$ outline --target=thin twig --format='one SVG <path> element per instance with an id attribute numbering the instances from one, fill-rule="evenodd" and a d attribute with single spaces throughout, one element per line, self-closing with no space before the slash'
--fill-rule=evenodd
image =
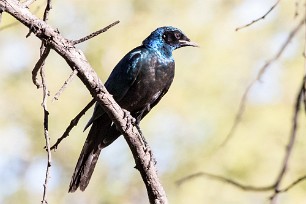
<path id="1" fill-rule="evenodd" d="M 42 88 L 42 86 L 41 82 L 38 81 L 38 74 L 39 70 L 43 67 L 46 59 L 50 52 L 50 48 L 48 47 L 46 47 L 41 55 L 39 59 L 35 65 L 34 69 L 32 71 L 32 80 L 34 84 L 38 88 Z"/>
<path id="2" fill-rule="evenodd" d="M 202 177 L 207 177 L 211 179 L 217 180 L 222 182 L 227 183 L 241 189 L 245 191 L 262 192 L 274 190 L 275 186 L 275 184 L 266 186 L 257 186 L 245 185 L 238 182 L 234 180 L 227 178 L 223 176 L 212 174 L 204 172 L 198 172 L 185 177 L 177 181 L 176 182 L 177 185 L 180 186 L 184 184 L 186 182 L 195 178 Z M 300 177 L 294 181 L 286 187 L 283 189 L 281 189 L 277 192 L 280 193 L 284 193 L 288 191 L 292 188 L 294 187 L 301 182 L 305 180 L 306 180 L 306 175 Z"/>
<path id="3" fill-rule="evenodd" d="M 167 204 L 168 202 L 166 194 L 158 176 L 155 163 L 152 159 L 152 153 L 149 149 L 149 147 L 144 147 L 140 140 L 140 135 L 136 127 L 128 120 L 124 117 L 124 113 L 122 109 L 108 92 L 96 73 L 89 63 L 84 54 L 81 50 L 75 48 L 70 41 L 61 36 L 56 29 L 52 28 L 51 26 L 40 20 L 32 14 L 16 0 L 0 0 L 0 8 L 4 8 L 5 11 L 21 22 L 27 27 L 37 31 L 35 34 L 40 40 L 44 41 L 47 38 L 53 39 L 48 42 L 48 45 L 64 58 L 67 63 L 72 70 L 76 69 L 78 72 L 78 76 L 98 103 L 102 106 L 105 112 L 112 120 L 120 132 L 124 135 L 125 139 L 129 146 L 133 155 L 134 160 L 146 187 L 150 203 L 159 204 Z"/>
<path id="4" fill-rule="evenodd" d="M 43 204 L 47 204 L 47 188 L 50 171 L 51 163 L 52 158 L 50 148 L 50 139 L 48 133 L 48 119 L 49 113 L 47 108 L 47 104 L 48 92 L 46 78 L 45 80 L 44 66 L 42 66 L 41 70 L 40 68 L 41 79 L 42 77 L 43 95 L 43 101 L 42 105 L 44 112 L 44 134 L 46 143 L 47 153 L 48 151 L 47 158 L 47 166 L 46 170 L 45 179 L 43 186 L 43 198 L 41 202 Z"/>
<path id="5" fill-rule="evenodd" d="M 297 96 L 294 109 L 291 132 L 290 136 L 289 141 L 286 147 L 286 151 L 281 169 L 277 178 L 275 182 L 275 186 L 273 195 L 270 197 L 271 203 L 272 204 L 276 204 L 277 202 L 278 194 L 283 191 L 280 188 L 281 183 L 287 171 L 288 167 L 289 160 L 291 155 L 296 138 L 296 134 L 298 126 L 298 115 L 301 107 L 301 103 L 303 100 L 305 105 L 305 87 L 306 77 L 306 73 L 305 71 L 304 76 L 302 82 L 301 87 Z M 304 18 L 302 22 L 302 25 L 304 25 L 305 32 L 304 33 L 305 37 L 304 42 L 304 52 L 305 54 L 306 46 L 306 21 L 305 23 L 306 15 L 306 9 L 305 11 Z M 296 182 L 300 182 L 298 180 L 294 182 L 286 188 L 287 190 L 291 188 L 295 185 Z M 304 67 L 306 67 L 306 62 L 304 57 Z"/>
<path id="6" fill-rule="evenodd" d="M 245 110 L 246 103 L 248 95 L 250 91 L 256 82 L 260 81 L 262 77 L 267 70 L 274 62 L 278 60 L 293 38 L 301 28 L 303 26 L 305 19 L 304 19 L 299 22 L 299 23 L 289 34 L 286 40 L 282 45 L 276 55 L 264 64 L 264 65 L 259 71 L 255 79 L 253 79 L 246 89 L 240 102 L 239 108 L 237 114 L 236 114 L 234 122 L 226 138 L 221 144 L 220 146 L 224 146 L 230 139 L 235 132 L 237 127 L 241 120 L 241 118 Z"/>
<path id="7" fill-rule="evenodd" d="M 199 172 L 188 176 L 181 179 L 176 182 L 177 185 L 181 185 L 187 181 L 191 179 L 204 176 L 209 178 L 212 179 L 227 183 L 232 185 L 245 191 L 252 191 L 261 192 L 266 191 L 273 190 L 274 185 L 259 187 L 261 186 L 257 186 L 245 185 L 240 183 L 234 180 L 218 175 L 208 173 L 204 172 Z"/>
<path id="8" fill-rule="evenodd" d="M 239 31 L 241 29 L 248 27 L 257 22 L 261 20 L 265 19 L 266 16 L 279 4 L 280 0 L 277 0 L 277 1 L 264 15 L 259 18 L 258 18 L 247 24 L 236 28 L 235 31 Z"/>
<path id="9" fill-rule="evenodd" d="M 94 32 L 87 36 L 77 40 L 72 41 L 72 42 L 74 45 L 77 44 L 81 43 L 94 37 L 102 33 L 106 32 L 106 31 L 120 22 L 118 19 L 117 21 L 116 21 L 109 25 L 95 32 Z"/>
<path id="10" fill-rule="evenodd" d="M 69 134 L 73 127 L 77 125 L 80 119 L 86 112 L 89 108 L 95 104 L 95 100 L 93 98 L 78 115 L 72 120 L 71 120 L 70 124 L 66 129 L 62 136 L 61 137 L 57 139 L 56 143 L 51 147 L 51 150 L 55 150 L 57 149 L 59 144 L 60 144 L 62 140 L 69 136 Z"/>
<path id="11" fill-rule="evenodd" d="M 63 85 L 60 89 L 55 95 L 52 100 L 52 102 L 55 102 L 53 101 L 58 100 L 60 95 L 61 95 L 68 85 L 76 75 L 77 74 L 77 70 L 73 70 L 73 71 L 70 75 L 68 79 L 65 81 Z"/>
<path id="12" fill-rule="evenodd" d="M 45 23 L 48 19 L 49 13 L 52 8 L 51 0 L 47 0 L 47 4 L 45 10 L 44 9 L 43 21 L 45 21 Z"/>
<path id="13" fill-rule="evenodd" d="M 305 180 L 306 180 L 306 175 L 303 176 L 297 179 L 285 188 L 281 190 L 280 189 L 280 193 L 287 192 L 288 191 L 295 186 L 301 182 Z"/>
<path id="14" fill-rule="evenodd" d="M 306 78 L 305 76 L 302 81 L 302 84 L 296 99 L 296 103 L 294 109 L 294 113 L 292 123 L 292 127 L 290 136 L 289 141 L 286 147 L 286 151 L 281 169 L 275 183 L 274 192 L 274 193 L 271 197 L 271 204 L 276 202 L 277 196 L 280 191 L 281 191 L 280 186 L 281 183 L 285 175 L 288 168 L 288 165 L 289 161 L 293 148 L 296 138 L 296 134 L 298 126 L 298 114 L 300 110 L 300 106 L 302 98 L 304 86 Z"/>
<path id="15" fill-rule="evenodd" d="M 47 107 L 47 99 L 49 95 L 49 92 L 47 86 L 47 82 L 46 82 L 44 62 L 50 51 L 50 48 L 45 45 L 43 41 L 42 42 L 40 50 L 41 59 L 43 58 L 40 68 L 40 76 L 41 75 L 43 90 L 43 101 L 42 105 L 44 110 L 44 132 L 46 144 L 47 154 L 47 165 L 44 184 L 43 185 L 43 195 L 41 203 L 43 204 L 47 204 L 47 195 L 48 183 L 50 176 L 49 177 L 50 172 L 52 157 L 50 147 L 50 138 L 48 134 L 48 121 L 49 113 Z M 49 12 L 51 8 L 51 0 L 47 0 L 47 4 L 44 13 L 43 21 L 47 22 Z M 32 72 L 32 78 L 33 76 L 33 71 L 35 70 L 36 66 Z M 41 57 L 44 55 L 45 53 L 45 57 Z M 39 69 L 39 68 L 37 68 L 38 71 Z"/>

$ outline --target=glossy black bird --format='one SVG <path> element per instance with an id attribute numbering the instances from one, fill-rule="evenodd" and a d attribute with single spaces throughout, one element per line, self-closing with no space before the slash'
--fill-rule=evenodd
<path id="1" fill-rule="evenodd" d="M 137 124 L 161 99 L 167 92 L 173 80 L 175 64 L 172 53 L 176 49 L 187 46 L 197 46 L 195 43 L 191 42 L 181 30 L 170 26 L 158 28 L 149 35 L 143 42 L 141 46 L 137 47 L 124 56 L 121 60 L 115 67 L 105 84 L 107 89 L 113 96 L 117 103 L 124 109 L 128 110 L 135 119 Z M 75 192 L 79 186 L 81 191 L 85 190 L 90 180 L 100 153 L 102 149 L 109 145 L 122 134 L 117 130 L 115 125 L 108 116 L 98 104 L 96 104 L 92 118 L 89 121 L 85 128 L 92 126 L 86 140 L 76 166 L 69 188 L 69 192 Z"/>

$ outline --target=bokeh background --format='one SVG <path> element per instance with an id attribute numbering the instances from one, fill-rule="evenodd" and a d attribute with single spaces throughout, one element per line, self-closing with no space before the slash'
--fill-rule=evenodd
<path id="1" fill-rule="evenodd" d="M 303 1 L 283 1 L 262 21 L 236 33 L 235 28 L 245 24 L 262 15 L 274 4 L 275 0 L 217 0 L 213 1 L 193 0 L 157 0 L 149 1 L 131 0 L 97 1 L 66 0 L 54 2 L 48 22 L 60 31 L 62 35 L 70 39 L 78 39 L 117 20 L 122 22 L 103 34 L 78 46 L 83 52 L 104 82 L 114 66 L 128 51 L 137 46 L 157 27 L 171 25 L 182 29 L 188 37 L 199 44 L 200 48 L 185 48 L 174 51 L 176 63 L 176 76 L 173 84 L 168 93 L 159 104 L 142 122 L 141 127 L 155 154 L 160 177 L 168 196 L 170 203 L 180 204 L 193 203 L 268 203 L 271 193 L 246 192 L 224 183 L 201 177 L 177 186 L 176 181 L 193 173 L 203 171 L 225 176 L 245 184 L 263 186 L 273 184 L 279 171 L 290 131 L 294 103 L 304 72 L 304 60 L 302 56 L 304 42 L 303 31 L 297 35 L 279 60 L 271 66 L 264 76 L 261 83 L 257 83 L 251 91 L 247 101 L 246 111 L 232 139 L 223 148 L 218 148 L 231 128 L 242 96 L 246 88 L 266 61 L 273 57 L 287 37 L 289 32 L 297 25 L 304 12 Z M 37 203 L 41 202 L 47 158 L 44 148 L 42 98 L 42 91 L 36 89 L 31 80 L 31 71 L 39 57 L 40 42 L 33 34 L 26 39 L 28 29 L 19 24 L 3 30 L 1 28 L 16 21 L 4 12 L 0 27 L 0 60 L 1 64 L 0 85 L 0 203 Z M 93 203 L 114 204 L 148 203 L 145 187 L 138 172 L 134 168 L 134 162 L 129 149 L 122 137 L 110 147 L 103 150 L 91 181 L 85 192 L 67 193 L 70 179 L 87 133 L 81 131 L 92 113 L 91 109 L 52 155 L 51 177 L 48 188 L 48 203 Z M 52 144 L 62 134 L 72 118 L 91 100 L 91 96 L 79 79 L 75 78 L 58 100 L 48 104 L 50 114 L 49 133 Z M 306 174 L 305 133 L 305 118 L 301 117 L 297 140 L 290 163 L 290 167 L 282 186 L 285 186 L 298 177 Z M 46 63 L 48 86 L 53 97 L 72 71 L 63 60 L 53 50 Z M 280 204 L 306 203 L 306 181 L 280 196 Z M 38 0 L 30 8 L 37 16 L 42 16 L 45 1 Z M 299 11 L 299 16 L 294 19 L 295 11 Z"/>

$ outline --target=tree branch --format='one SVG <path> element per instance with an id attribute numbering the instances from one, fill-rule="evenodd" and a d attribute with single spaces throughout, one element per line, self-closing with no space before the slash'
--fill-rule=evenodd
<path id="1" fill-rule="evenodd" d="M 306 80 L 306 77 L 304 77 L 302 81 L 302 84 L 296 99 L 296 101 L 294 109 L 294 113 L 292 123 L 291 133 L 290 136 L 289 141 L 286 147 L 286 152 L 284 157 L 282 166 L 278 176 L 277 177 L 275 184 L 274 193 L 271 197 L 271 203 L 275 203 L 277 198 L 278 193 L 281 191 L 280 186 L 281 182 L 283 179 L 288 168 L 288 165 L 290 157 L 292 152 L 296 137 L 296 134 L 298 126 L 298 116 L 300 109 L 302 99 L 303 95 L 303 92 Z"/>
<path id="2" fill-rule="evenodd" d="M 267 70 L 274 62 L 278 60 L 289 44 L 293 38 L 302 27 L 305 21 L 304 17 L 299 23 L 289 34 L 287 38 L 273 58 L 272 58 L 265 63 L 260 69 L 255 79 L 253 79 L 246 89 L 240 102 L 237 114 L 236 114 L 234 122 L 230 130 L 225 139 L 220 146 L 222 147 L 223 146 L 228 142 L 235 132 L 237 127 L 241 120 L 243 114 L 245 110 L 246 103 L 248 95 L 251 89 L 253 88 L 254 84 L 261 80 L 262 77 Z"/>
<path id="3" fill-rule="evenodd" d="M 93 98 L 78 115 L 72 120 L 71 121 L 69 125 L 66 129 L 62 136 L 61 137 L 57 139 L 56 143 L 51 147 L 51 150 L 56 150 L 58 146 L 61 142 L 64 139 L 69 136 L 69 134 L 73 127 L 77 125 L 80 119 L 92 105 L 94 105 L 96 101 Z"/>
<path id="4" fill-rule="evenodd" d="M 44 124 L 43 122 L 44 129 L 44 133 L 46 145 L 47 153 L 47 164 L 45 176 L 45 180 L 43 186 L 43 197 L 41 203 L 44 204 L 48 204 L 47 199 L 47 194 L 48 184 L 50 172 L 52 157 L 51 151 L 50 148 L 50 139 L 48 130 L 49 114 L 47 106 L 48 97 L 49 95 L 49 91 L 47 87 L 47 83 L 46 79 L 45 72 L 44 62 L 49 53 L 50 49 L 46 47 L 44 42 L 42 41 L 40 49 L 40 54 L 41 58 L 44 58 L 40 66 L 40 73 L 42 81 L 43 93 L 43 100 L 42 105 L 44 112 Z M 51 0 L 47 0 L 47 4 L 44 13 L 44 15 L 43 19 L 46 23 L 48 15 L 48 14 L 51 8 Z M 47 54 L 43 57 L 41 57 L 45 54 Z M 47 51 L 46 53 L 44 52 Z"/>
<path id="5" fill-rule="evenodd" d="M 235 31 L 239 31 L 241 29 L 248 27 L 257 22 L 261 20 L 265 19 L 266 16 L 279 4 L 280 0 L 277 0 L 277 1 L 264 15 L 259 18 L 256 19 L 247 24 L 236 28 Z"/>
<path id="6" fill-rule="evenodd" d="M 48 132 L 48 122 L 49 114 L 47 106 L 47 99 L 49 94 L 48 93 L 47 84 L 44 69 L 44 67 L 43 66 L 40 70 L 41 78 L 42 78 L 43 96 L 43 100 L 42 105 L 44 112 L 44 124 L 43 122 L 44 129 L 44 133 L 46 145 L 47 153 L 47 164 L 45 176 L 45 180 L 43 186 L 43 198 L 41 202 L 43 204 L 47 204 L 47 188 L 49 179 L 51 163 L 52 157 L 50 149 L 50 138 Z"/>
<path id="7" fill-rule="evenodd" d="M 60 89 L 55 95 L 52 100 L 53 103 L 54 101 L 59 99 L 59 97 L 66 88 L 68 85 L 77 74 L 77 72 L 78 71 L 74 70 L 73 71 L 68 78 L 64 83 L 63 85 Z"/>
<path id="8" fill-rule="evenodd" d="M 177 185 L 181 185 L 187 181 L 191 179 L 204 176 L 209 178 L 212 179 L 227 183 L 241 189 L 245 191 L 252 191 L 261 192 L 266 191 L 273 190 L 274 186 L 275 185 L 265 186 L 257 186 L 245 185 L 238 182 L 234 180 L 223 176 L 212 174 L 205 172 L 197 172 L 199 173 L 192 174 L 177 181 Z"/>
<path id="9" fill-rule="evenodd" d="M 154 159 L 152 159 L 152 153 L 149 146 L 144 146 L 137 128 L 126 118 L 124 113 L 120 106 L 115 101 L 103 85 L 97 74 L 90 65 L 81 50 L 75 48 L 73 43 L 69 40 L 64 38 L 54 29 L 41 20 L 31 14 L 30 11 L 17 1 L 13 0 L 0 0 L 0 8 L 17 19 L 30 29 L 36 36 L 53 49 L 64 58 L 72 70 L 77 70 L 78 76 L 90 92 L 91 94 L 113 121 L 124 136 L 133 154 L 137 169 L 138 169 L 146 186 L 150 202 L 151 203 L 161 204 L 168 203 L 165 192 L 158 178 Z"/>
<path id="10" fill-rule="evenodd" d="M 301 182 L 305 180 L 306 180 L 306 175 L 305 175 L 301 177 L 292 182 L 292 183 L 285 188 L 280 190 L 280 192 L 283 192 L 281 193 L 285 192 L 289 191 L 289 190 Z"/>
<path id="11" fill-rule="evenodd" d="M 46 47 L 41 54 L 39 59 L 35 65 L 33 70 L 32 71 L 32 80 L 34 84 L 38 88 L 42 88 L 42 85 L 40 81 L 39 83 L 38 77 L 38 73 L 40 69 L 41 69 L 44 64 L 46 59 L 50 52 L 50 48 L 48 47 Z"/>
<path id="12" fill-rule="evenodd" d="M 97 31 L 92 33 L 89 35 L 77 40 L 75 40 L 71 43 L 75 44 L 73 45 L 81 43 L 90 39 L 97 36 L 98 35 L 105 32 L 112 27 L 118 24 L 121 21 L 116 20 L 118 21 L 116 21 L 109 25 Z"/>

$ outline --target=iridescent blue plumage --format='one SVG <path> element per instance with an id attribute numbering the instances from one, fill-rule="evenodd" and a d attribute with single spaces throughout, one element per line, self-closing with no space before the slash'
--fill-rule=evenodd
<path id="1" fill-rule="evenodd" d="M 174 78 L 174 69 L 175 65 L 172 53 L 175 49 L 186 46 L 198 46 L 192 42 L 178 29 L 170 26 L 158 28 L 154 31 L 143 41 L 142 45 L 134 49 L 124 56 L 115 67 L 109 77 L 105 84 L 106 88 L 122 108 L 128 110 L 135 119 L 138 125 L 141 120 L 160 100 L 167 92 Z M 84 129 L 92 125 L 81 153 L 70 184 L 69 192 L 74 192 L 79 186 L 82 191 L 87 187 L 101 150 L 110 144 L 119 137 L 121 133 L 117 129 L 108 116 L 97 103 L 92 117 Z"/>

